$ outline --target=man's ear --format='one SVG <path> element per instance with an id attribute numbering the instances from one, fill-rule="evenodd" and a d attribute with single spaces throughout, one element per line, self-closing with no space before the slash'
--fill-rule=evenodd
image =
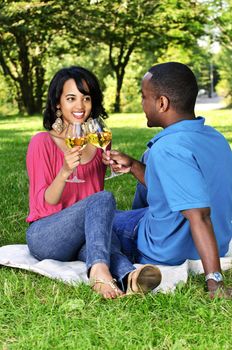
<path id="1" fill-rule="evenodd" d="M 169 99 L 165 96 L 160 96 L 159 100 L 160 106 L 160 112 L 166 112 L 168 109 L 170 105 L 170 103 Z"/>

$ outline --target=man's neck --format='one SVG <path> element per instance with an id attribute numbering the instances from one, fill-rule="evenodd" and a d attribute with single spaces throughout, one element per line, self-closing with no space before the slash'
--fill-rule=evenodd
<path id="1" fill-rule="evenodd" d="M 167 116 L 167 118 L 165 118 L 163 128 L 165 128 L 171 125 L 179 122 L 185 120 L 192 120 L 196 119 L 196 117 L 194 113 L 190 114 L 180 114 L 175 112 L 169 115 L 171 116 Z"/>

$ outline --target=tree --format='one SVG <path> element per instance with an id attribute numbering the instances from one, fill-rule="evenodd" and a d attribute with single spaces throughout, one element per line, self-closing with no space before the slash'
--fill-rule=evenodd
<path id="1" fill-rule="evenodd" d="M 166 61 L 179 61 L 183 63 L 188 65 L 193 71 L 197 79 L 199 88 L 210 92 L 210 67 L 211 55 L 210 51 L 205 49 L 205 47 L 200 47 L 198 43 L 192 45 L 188 47 L 184 47 L 181 45 L 177 45 L 173 46 L 171 42 L 164 54 L 159 57 L 158 64 Z"/>
<path id="2" fill-rule="evenodd" d="M 1 25 L 0 32 L 0 43 L 1 47 L 0 58 L 0 62 L 3 74 L 11 79 L 14 83 L 18 105 L 20 111 L 25 111 L 30 115 L 41 112 L 42 106 L 42 101 L 44 89 L 45 63 L 45 58 L 52 51 L 51 38 L 61 32 L 59 21 L 59 6 L 50 1 L 29 1 L 31 2 L 5 0 L 0 6 L 0 21 Z"/>
<path id="3" fill-rule="evenodd" d="M 222 90 L 224 95 L 227 99 L 230 105 L 232 102 L 232 80 L 231 73 L 232 65 L 231 61 L 232 53 L 232 0 L 226 0 L 222 1 L 218 1 L 213 5 L 217 7 L 217 11 L 214 19 L 216 23 L 218 29 L 216 38 L 220 43 L 222 49 L 220 54 L 218 56 L 218 64 L 221 81 L 219 85 L 219 89 Z"/>
<path id="4" fill-rule="evenodd" d="M 207 16 L 204 2 L 196 0 L 162 0 L 79 0 L 75 2 L 71 0 L 43 1 L 33 0 L 25 2 L 21 1 L 4 0 L 0 5 L 0 21 L 2 25 L 0 29 L 0 43 L 1 47 L 0 62 L 4 75 L 10 78 L 15 84 L 19 108 L 33 114 L 41 111 L 43 95 L 45 86 L 45 70 L 47 58 L 69 51 L 73 55 L 77 53 L 83 57 L 86 51 L 92 59 L 92 66 L 97 67 L 101 77 L 110 73 L 116 80 L 116 89 L 114 107 L 115 112 L 120 111 L 120 96 L 126 70 L 133 53 L 138 57 L 146 52 L 151 63 L 155 63 L 158 57 L 163 54 L 171 41 L 174 45 L 191 46 L 203 32 Z M 108 51 L 108 59 L 105 58 L 105 51 Z M 101 62 L 101 68 L 99 62 L 99 57 Z"/>
<path id="5" fill-rule="evenodd" d="M 97 45 L 102 44 L 106 45 L 111 68 L 116 77 L 116 93 L 114 107 L 115 112 L 120 112 L 120 95 L 126 68 L 133 52 L 147 50 L 154 56 L 164 51 L 167 47 L 170 40 L 174 43 L 189 46 L 203 33 L 204 25 L 207 20 L 205 5 L 196 1 L 179 0 L 179 1 L 166 0 L 162 1 L 154 0 L 116 0 L 112 2 L 111 0 L 97 0 L 87 1 L 82 0 L 82 6 L 86 5 L 81 24 L 83 32 L 88 33 L 89 39 L 88 44 Z M 69 32 L 76 37 L 77 20 L 73 15 L 68 25 L 69 25 Z M 64 7 L 69 6 L 66 0 Z M 80 1 L 76 6 L 80 7 Z"/>

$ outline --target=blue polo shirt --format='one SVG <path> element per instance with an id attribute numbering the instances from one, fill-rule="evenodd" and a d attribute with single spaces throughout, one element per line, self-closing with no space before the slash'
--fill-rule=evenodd
<path id="1" fill-rule="evenodd" d="M 191 235 L 189 221 L 181 214 L 182 210 L 196 208 L 211 207 L 211 217 L 218 245 L 220 256 L 224 256 L 228 249 L 229 242 L 232 237 L 232 153 L 229 145 L 224 136 L 210 126 L 203 125 L 206 119 L 199 117 L 194 120 L 185 120 L 171 125 L 160 132 L 148 143 L 149 151 L 145 174 L 145 180 L 147 188 L 147 199 L 149 208 L 139 224 L 137 245 L 140 253 L 140 263 L 147 263 L 177 265 L 182 263 L 187 259 L 200 259 Z"/>

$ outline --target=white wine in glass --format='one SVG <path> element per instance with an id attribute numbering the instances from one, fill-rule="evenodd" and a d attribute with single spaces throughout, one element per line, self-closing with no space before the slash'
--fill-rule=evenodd
<path id="1" fill-rule="evenodd" d="M 65 136 L 65 142 L 68 148 L 72 148 L 75 146 L 80 146 L 82 150 L 86 146 L 88 142 L 88 141 L 87 137 L 80 123 L 76 122 L 77 123 L 70 124 L 68 125 Z M 82 183 L 86 181 L 83 179 L 79 179 L 77 175 L 77 167 L 76 167 L 73 172 L 73 176 L 71 179 L 67 179 L 66 182 L 75 183 Z"/>
<path id="2" fill-rule="evenodd" d="M 108 127 L 106 125 L 103 119 L 99 117 L 95 119 L 90 119 L 87 123 L 87 128 L 88 136 L 87 134 L 88 142 L 90 143 L 96 147 L 101 148 L 105 151 L 107 146 L 109 145 L 112 140 L 112 133 Z M 122 173 L 115 173 L 112 168 L 113 167 L 110 167 L 111 171 L 111 175 L 110 176 L 105 178 L 105 180 L 107 180 L 112 178 L 124 174 Z"/>

